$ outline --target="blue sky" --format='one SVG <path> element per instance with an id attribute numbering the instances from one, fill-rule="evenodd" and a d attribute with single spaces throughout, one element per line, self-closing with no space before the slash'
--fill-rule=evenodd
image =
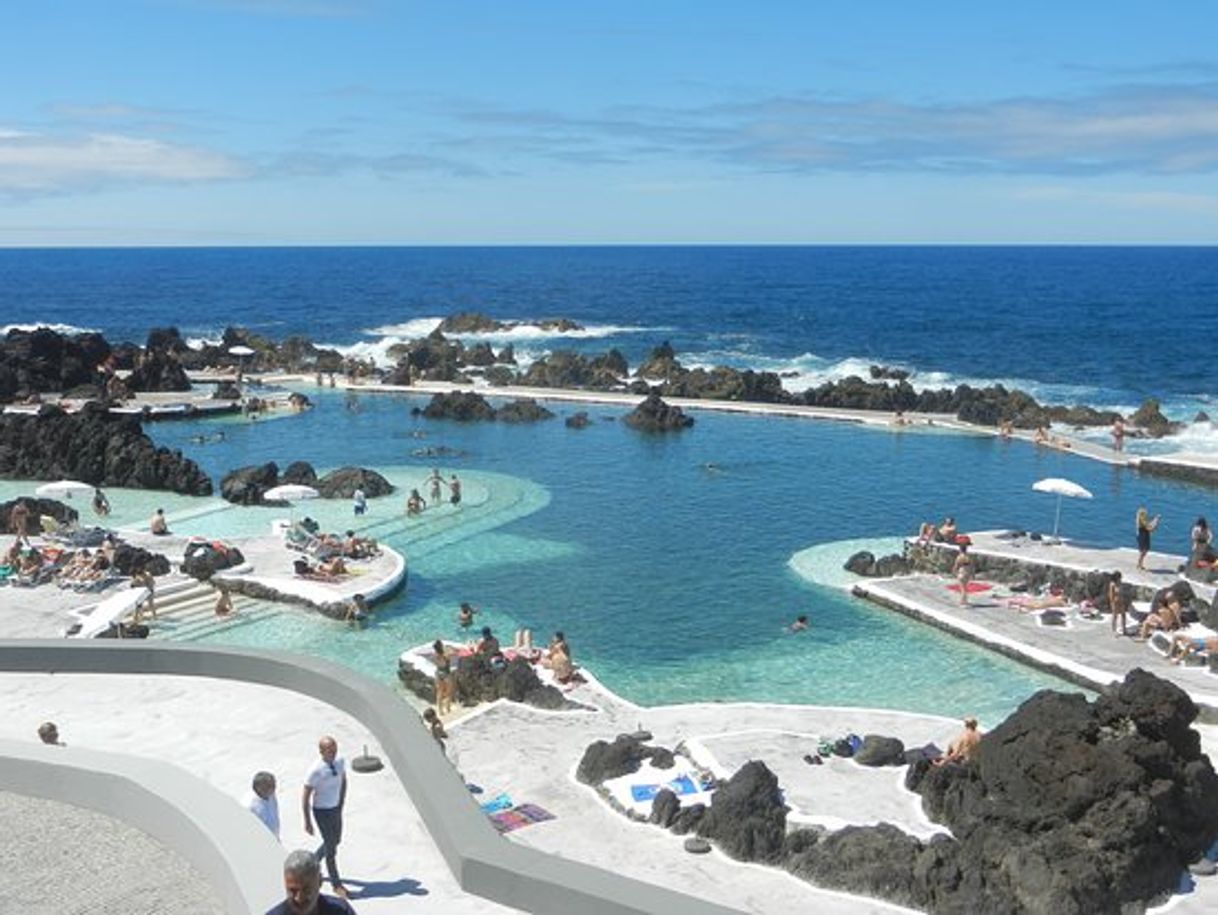
<path id="1" fill-rule="evenodd" d="M 1213 244 L 1218 241 L 1218 2 L 1185 0 L 1168 3 L 786 2 L 531 0 L 141 0 L 9 0 L 0 20 L 0 245 L 269 244 L 857 243 L 1102 243 Z"/>

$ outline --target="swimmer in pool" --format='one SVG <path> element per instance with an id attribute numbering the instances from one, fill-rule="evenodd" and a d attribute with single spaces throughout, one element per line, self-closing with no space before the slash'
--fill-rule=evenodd
<path id="1" fill-rule="evenodd" d="M 787 627 L 788 632 L 794 633 L 809 629 L 809 621 L 807 616 L 802 614 L 797 616 L 794 622 Z"/>

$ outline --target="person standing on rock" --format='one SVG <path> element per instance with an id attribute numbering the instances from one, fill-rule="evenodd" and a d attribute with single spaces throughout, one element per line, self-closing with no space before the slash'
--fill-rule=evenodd
<path id="1" fill-rule="evenodd" d="M 318 745 L 320 758 L 307 773 L 302 794 L 302 805 L 305 833 L 314 836 L 314 820 L 323 843 L 316 853 L 316 859 L 325 859 L 328 876 L 335 893 L 345 900 L 348 895 L 340 877 L 336 858 L 338 846 L 342 838 L 343 813 L 348 784 L 345 760 L 337 754 L 337 742 L 332 736 L 323 736 Z"/>
<path id="2" fill-rule="evenodd" d="M 1151 534 L 1156 530 L 1160 520 L 1160 515 L 1150 517 L 1148 511 L 1143 505 L 1137 509 L 1135 520 L 1138 555 L 1137 569 L 1145 571 L 1145 559 L 1151 548 Z"/>

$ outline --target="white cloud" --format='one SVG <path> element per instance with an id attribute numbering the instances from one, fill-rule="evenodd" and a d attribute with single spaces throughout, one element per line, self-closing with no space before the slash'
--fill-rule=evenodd
<path id="1" fill-rule="evenodd" d="M 81 136 L 64 136 L 0 129 L 0 192 L 22 195 L 40 195 L 79 190 L 90 190 L 117 183 L 195 183 L 243 177 L 252 172 L 248 166 L 234 157 L 207 149 L 112 133 L 94 133 Z"/>

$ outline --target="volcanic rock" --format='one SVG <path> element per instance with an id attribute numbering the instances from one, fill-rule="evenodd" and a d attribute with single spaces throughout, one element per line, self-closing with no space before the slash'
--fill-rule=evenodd
<path id="1" fill-rule="evenodd" d="M 569 428 L 580 429 L 586 428 L 590 423 L 588 415 L 586 411 L 579 411 L 565 419 L 565 426 Z"/>
<path id="2" fill-rule="evenodd" d="M 1161 412 L 1159 401 L 1153 398 L 1147 398 L 1130 419 L 1131 423 L 1142 430 L 1151 437 L 1158 438 L 1175 433 L 1181 428 L 1182 424 L 1168 420 Z"/>
<path id="3" fill-rule="evenodd" d="M 786 829 L 787 808 L 783 802 L 777 779 L 764 763 L 758 760 L 750 760 L 714 792 L 709 810 L 698 825 L 698 834 L 715 841 L 726 854 L 739 860 L 775 863 L 781 859 Z"/>
<path id="4" fill-rule="evenodd" d="M 315 486 L 317 479 L 316 471 L 310 463 L 303 461 L 294 461 L 280 474 L 278 482 L 282 484 L 291 484 L 311 486 Z"/>
<path id="5" fill-rule="evenodd" d="M 507 329 L 510 325 L 504 323 L 477 312 L 463 312 L 450 315 L 442 320 L 438 326 L 437 330 L 446 334 L 464 334 L 495 333 Z"/>
<path id="6" fill-rule="evenodd" d="M 679 407 L 670 406 L 662 400 L 658 393 L 652 393 L 622 420 L 628 425 L 638 430 L 648 432 L 668 432 L 691 427 L 694 423 L 694 419 L 685 415 Z"/>
<path id="7" fill-rule="evenodd" d="M 638 771 L 642 761 L 648 757 L 648 752 L 641 742 L 626 735 L 620 735 L 611 743 L 604 741 L 596 741 L 587 748 L 577 768 L 576 777 L 579 782 L 595 786 L 600 785 L 603 781 Z"/>
<path id="8" fill-rule="evenodd" d="M 78 413 L 70 415 L 52 406 L 44 406 L 36 416 L 7 414 L 0 416 L 0 478 L 47 480 L 74 479 L 93 485 L 172 491 L 189 495 L 211 495 L 212 483 L 196 464 L 177 451 L 155 446 L 143 432 L 137 419 L 130 416 L 111 415 L 100 404 L 86 404 Z"/>
<path id="9" fill-rule="evenodd" d="M 333 471 L 318 480 L 314 485 L 322 498 L 352 498 L 356 489 L 362 489 L 368 499 L 391 494 L 396 488 L 378 472 L 363 468 L 348 466 Z"/>
<path id="10" fill-rule="evenodd" d="M 555 414 L 532 399 L 523 398 L 515 400 L 496 411 L 495 418 L 499 421 L 510 423 L 528 423 L 553 418 Z"/>
<path id="11" fill-rule="evenodd" d="M 96 384 L 98 377 L 97 367 L 111 355 L 111 348 L 101 335 L 93 333 L 66 336 L 48 328 L 39 328 L 33 331 L 11 330 L 0 342 L 0 403 L 20 399 L 39 392 L 64 392 L 81 386 Z"/>
<path id="12" fill-rule="evenodd" d="M 905 748 L 903 742 L 896 738 L 872 734 L 864 735 L 862 745 L 853 757 L 856 763 L 869 767 L 892 766 L 905 765 Z"/>
<path id="13" fill-rule="evenodd" d="M 434 395 L 426 408 L 421 411 L 424 416 L 430 419 L 451 419 L 463 422 L 476 421 L 489 421 L 495 419 L 495 411 L 481 395 L 473 392 L 438 393 Z"/>
<path id="14" fill-rule="evenodd" d="M 241 505 L 257 505 L 264 504 L 264 495 L 266 491 L 279 485 L 278 468 L 274 461 L 259 465 L 251 465 L 231 471 L 222 478 L 220 486 L 222 499 Z"/>

